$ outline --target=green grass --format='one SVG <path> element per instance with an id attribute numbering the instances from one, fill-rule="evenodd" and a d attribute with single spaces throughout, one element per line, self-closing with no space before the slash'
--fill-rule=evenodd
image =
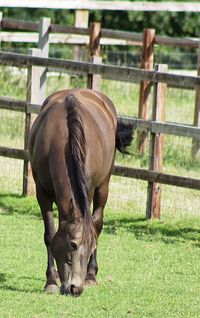
<path id="1" fill-rule="evenodd" d="M 103 232 L 100 237 L 98 255 L 99 262 L 98 287 L 88 287 L 80 298 L 74 298 L 58 295 L 44 295 L 43 288 L 45 281 L 46 259 L 46 253 L 43 241 L 43 225 L 36 202 L 33 198 L 25 198 L 13 195 L 0 195 L 0 248 L 1 252 L 0 265 L 0 317 L 27 317 L 48 318 L 61 316 L 65 317 L 119 317 L 199 317 L 200 303 L 200 277 L 199 273 L 200 245 L 200 219 L 196 217 L 188 217 L 181 220 L 165 217 L 160 221 L 154 222 L 146 221 L 141 213 L 136 212 L 133 205 L 127 204 L 123 206 L 123 213 L 114 210 L 112 196 L 107 205 Z M 120 202 L 117 206 L 120 210 Z"/>

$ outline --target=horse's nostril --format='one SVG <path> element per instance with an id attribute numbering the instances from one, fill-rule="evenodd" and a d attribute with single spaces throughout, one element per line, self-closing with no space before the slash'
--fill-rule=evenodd
<path id="1" fill-rule="evenodd" d="M 63 295 L 67 294 L 67 290 L 64 285 L 61 285 L 60 289 L 60 293 Z"/>
<path id="2" fill-rule="evenodd" d="M 76 297 L 80 296 L 83 291 L 83 288 L 75 286 L 76 285 L 70 285 L 69 287 L 69 291 L 70 295 Z"/>

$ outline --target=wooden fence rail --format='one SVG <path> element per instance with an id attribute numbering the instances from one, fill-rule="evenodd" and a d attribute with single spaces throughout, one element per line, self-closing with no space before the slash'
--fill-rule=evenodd
<path id="1" fill-rule="evenodd" d="M 128 32 L 126 31 L 112 30 L 101 28 L 101 43 L 104 39 L 108 39 L 125 40 L 124 45 L 142 45 L 143 37 L 143 33 Z M 90 28 L 82 28 L 70 26 L 63 26 L 56 24 L 51 24 L 49 28 L 49 33 L 55 33 L 64 34 L 63 41 L 64 43 L 68 43 L 67 42 L 66 34 L 76 35 L 87 36 L 82 39 L 81 43 L 88 44 L 88 38 L 90 34 Z M 194 49 L 198 48 L 199 43 L 198 39 L 185 38 L 181 38 L 162 36 L 156 35 L 154 44 L 161 45 L 181 47 L 194 48 Z M 20 20 L 3 18 L 1 22 L 1 29 L 6 29 L 22 31 L 26 31 L 39 32 L 39 22 L 24 21 Z M 24 42 L 29 41 L 36 42 L 39 40 L 35 36 L 28 34 L 25 38 L 23 34 L 19 33 L 14 36 L 15 33 L 13 31 L 13 36 L 11 37 L 12 33 L 4 33 L 2 30 L 2 37 L 3 41 L 13 42 L 12 41 Z M 62 42 L 62 38 L 58 36 L 58 43 Z M 53 40 L 54 44 L 56 42 L 54 36 Z M 52 41 L 50 36 L 50 43 Z M 120 43 L 123 44 L 123 42 Z"/>
<path id="2" fill-rule="evenodd" d="M 137 179 L 150 182 L 155 182 L 163 184 L 181 187 L 192 189 L 200 190 L 200 179 L 184 177 L 163 173 L 153 171 L 144 169 L 126 167 L 122 166 L 116 166 L 115 164 L 113 171 L 113 175 Z M 29 155 L 27 150 L 18 149 L 14 148 L 2 147 L 0 145 L 0 156 L 22 160 L 27 160 L 29 159 Z"/>
<path id="3" fill-rule="evenodd" d="M 151 120 L 142 120 L 137 118 L 125 116 L 118 117 L 125 123 L 130 123 L 133 125 L 134 129 L 140 131 L 140 130 L 154 133 L 163 134 L 175 135 L 176 136 L 200 139 L 200 128 L 189 125 L 185 125 L 181 124 L 166 122 L 158 122 Z M 6 109 L 12 111 L 26 112 L 33 114 L 38 114 L 41 106 L 36 104 L 31 104 L 25 101 L 15 99 L 5 98 L 0 97 L 0 109 Z"/>
<path id="4" fill-rule="evenodd" d="M 153 71 L 141 70 L 136 68 L 126 67 L 110 66 L 112 65 L 90 63 L 86 62 L 76 62 L 67 60 L 51 58 L 44 58 L 32 56 L 21 54 L 0 52 L 0 65 L 8 65 L 17 66 L 22 68 L 30 66 L 40 66 L 45 67 L 49 70 L 51 68 L 59 70 L 65 70 L 66 72 L 83 75 L 92 74 L 100 74 L 103 78 L 115 80 L 128 82 L 139 83 L 143 80 L 147 80 L 153 82 L 160 82 L 177 87 L 190 89 L 194 89 L 200 86 L 200 77 L 172 74 L 160 72 Z"/>
<path id="5" fill-rule="evenodd" d="M 200 179 L 190 178 L 183 177 L 169 174 L 152 171 L 143 169 L 132 168 L 119 166 L 115 166 L 114 169 L 113 174 L 117 176 L 121 176 L 126 177 L 138 179 L 150 182 L 154 182 L 164 184 L 181 187 L 193 189 L 200 190 Z"/>
<path id="6" fill-rule="evenodd" d="M 0 156 L 11 158 L 18 159 L 26 161 L 30 160 L 29 159 L 29 155 L 27 150 L 19 149 L 15 148 L 11 148 L 5 147 L 0 146 Z"/>

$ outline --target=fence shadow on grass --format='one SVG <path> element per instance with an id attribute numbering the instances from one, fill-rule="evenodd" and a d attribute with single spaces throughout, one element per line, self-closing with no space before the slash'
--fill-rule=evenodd
<path id="1" fill-rule="evenodd" d="M 191 225 L 185 221 L 180 224 L 180 222 L 168 223 L 169 222 L 164 223 L 159 221 L 152 222 L 148 221 L 144 218 L 138 217 L 140 218 L 129 217 L 117 219 L 117 215 L 115 220 L 106 220 L 104 223 L 104 233 L 113 235 L 117 235 L 122 232 L 128 232 L 133 234 L 136 239 L 150 242 L 151 241 L 162 241 L 166 244 L 172 244 L 190 242 L 196 247 L 200 247 L 200 219 L 198 224 Z"/>
<path id="2" fill-rule="evenodd" d="M 36 198 L 32 197 L 28 197 L 17 194 L 4 193 L 0 193 L 0 213 L 6 215 L 11 215 L 15 213 L 16 213 L 24 215 L 28 215 L 38 217 L 42 218 L 41 217 L 41 215 L 39 207 L 37 203 Z"/>
<path id="3" fill-rule="evenodd" d="M 8 215 L 12 215 L 13 213 L 17 213 L 23 215 L 35 216 L 36 217 L 42 218 L 41 215 L 39 206 L 35 197 L 25 196 L 24 196 L 17 194 L 4 193 L 0 193 L 0 214 Z M 57 216 L 57 209 L 54 205 L 53 212 L 54 210 L 54 216 Z"/>
<path id="4" fill-rule="evenodd" d="M 41 294 L 42 290 L 42 286 L 43 286 L 44 282 L 43 280 L 39 278 L 23 276 L 24 277 L 19 277 L 18 280 L 23 281 L 25 281 L 24 282 L 23 286 L 27 286 L 27 288 L 21 288 L 21 284 L 20 282 L 19 286 L 15 283 L 14 282 L 12 286 L 10 282 L 11 280 L 12 282 L 13 276 L 0 272 L 0 290 L 6 290 L 16 292 L 23 292 L 28 293 L 26 292 L 33 293 L 37 293 Z M 33 282 L 40 282 L 41 286 L 41 290 L 39 287 L 34 287 L 33 284 L 34 286 Z"/>
<path id="5" fill-rule="evenodd" d="M 6 275 L 5 274 L 0 272 L 0 282 L 1 284 L 5 282 L 6 282 Z"/>
<path id="6" fill-rule="evenodd" d="M 121 231 L 126 232 L 132 233 L 136 239 L 141 240 L 150 241 L 161 240 L 167 244 L 172 244 L 184 242 L 189 241 L 193 243 L 196 247 L 200 247 L 200 221 L 197 217 L 193 223 L 185 221 L 181 222 L 175 220 L 175 221 L 170 223 L 168 222 L 165 223 L 157 221 L 155 222 L 150 222 L 145 219 L 145 217 L 140 217 L 134 216 L 134 212 L 131 216 L 121 217 L 123 216 L 118 217 L 117 213 L 115 218 L 110 219 L 106 218 L 104 222 L 104 233 L 112 235 L 118 235 Z M 11 215 L 14 213 L 18 213 L 22 215 L 26 215 L 33 216 L 41 218 L 41 216 L 37 202 L 35 198 L 25 197 L 15 194 L 8 194 L 0 194 L 0 213 L 6 215 Z"/>
<path id="7" fill-rule="evenodd" d="M 30 293 L 34 293 L 41 294 L 42 292 L 42 287 L 40 291 L 40 289 L 31 287 L 31 285 L 26 288 L 17 287 L 16 285 L 3 284 L 1 285 L 0 286 L 0 291 L 1 289 L 3 290 L 7 290 L 13 292 Z"/>

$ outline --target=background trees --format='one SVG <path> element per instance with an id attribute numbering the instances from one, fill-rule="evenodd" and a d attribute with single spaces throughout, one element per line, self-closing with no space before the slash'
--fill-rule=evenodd
<path id="1" fill-rule="evenodd" d="M 130 12 L 120 11 L 90 11 L 89 22 L 94 21 L 101 22 L 103 28 L 136 32 L 142 33 L 144 28 L 156 28 L 156 35 L 163 35 L 177 37 L 199 37 L 200 23 L 200 14 L 195 12 L 191 13 L 177 12 Z M 25 20 L 38 21 L 42 17 L 46 16 L 51 18 L 52 22 L 65 25 L 74 25 L 74 10 L 60 10 L 44 9 L 16 8 L 3 8 L 3 17 Z M 159 48 L 155 48 L 158 56 L 157 62 L 159 62 L 176 64 L 176 68 L 183 64 L 189 65 L 196 63 L 196 57 L 194 54 L 194 50 L 179 48 Z M 140 49 L 138 48 L 109 46 L 102 48 L 103 56 L 110 62 L 121 64 L 137 65 L 140 61 Z M 57 57 L 70 58 L 72 57 L 72 49 L 57 45 L 56 47 L 52 45 L 50 54 Z M 21 51 L 26 51 L 29 46 L 33 47 L 33 44 L 19 44 L 10 44 L 1 45 L 3 49 L 17 49 Z"/>

